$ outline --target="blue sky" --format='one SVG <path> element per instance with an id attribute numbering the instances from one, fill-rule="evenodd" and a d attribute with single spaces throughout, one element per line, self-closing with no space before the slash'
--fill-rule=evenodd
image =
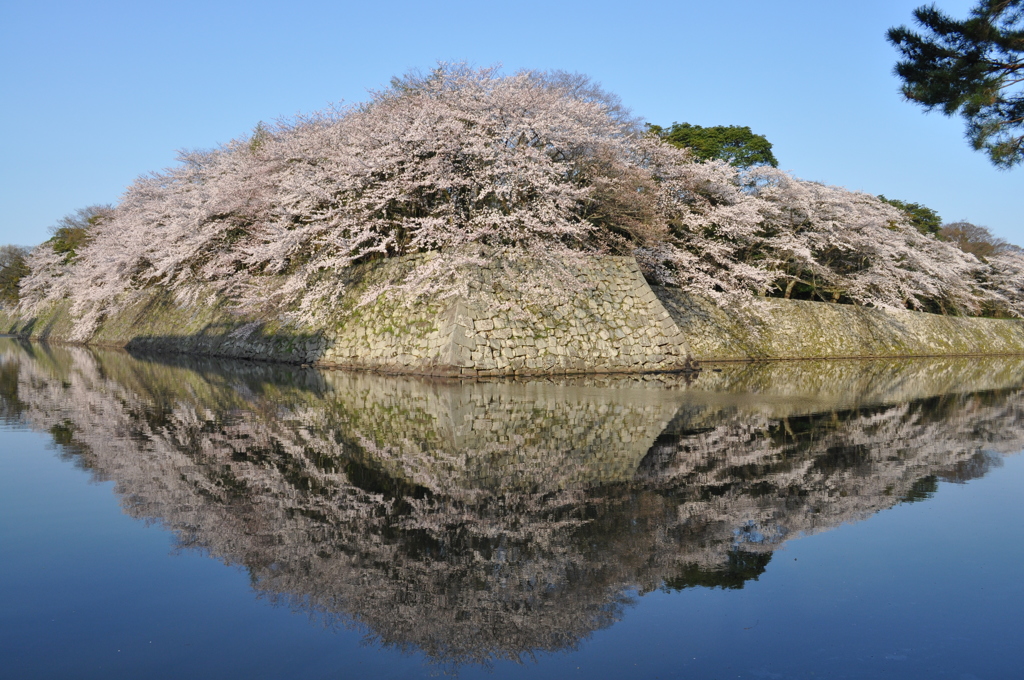
<path id="1" fill-rule="evenodd" d="M 911 21 L 911 11 L 925 0 L 864 0 L 855 3 L 802 0 L 646 3 L 560 2 L 292 2 L 58 2 L 9 2 L 0 5 L 0 124 L 6 132 L 0 140 L 0 243 L 37 244 L 48 237 L 47 227 L 69 212 L 89 204 L 115 202 L 136 176 L 172 165 L 177 149 L 211 147 L 247 133 L 259 122 L 319 109 L 334 101 L 361 102 L 369 90 L 412 68 L 428 69 L 438 60 L 464 60 L 480 66 L 502 63 L 508 72 L 524 68 L 575 70 L 592 76 L 648 122 L 747 125 L 770 140 L 782 167 L 801 177 L 927 205 L 948 221 L 964 219 L 989 226 L 999 237 L 1024 245 L 1021 204 L 1024 168 L 1000 172 L 964 142 L 962 122 L 902 101 L 891 69 L 897 56 L 884 37 L 887 27 Z M 938 0 L 941 9 L 964 17 L 974 1 Z"/>

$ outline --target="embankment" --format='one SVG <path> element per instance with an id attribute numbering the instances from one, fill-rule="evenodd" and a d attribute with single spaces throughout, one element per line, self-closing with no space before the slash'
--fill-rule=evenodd
<path id="1" fill-rule="evenodd" d="M 969 318 L 770 298 L 756 299 L 745 310 L 725 310 L 712 302 L 672 289 L 648 286 L 633 258 L 603 257 L 565 264 L 569 285 L 553 285 L 550 291 L 525 300 L 515 283 L 540 276 L 528 264 L 505 262 L 464 270 L 460 295 L 446 298 L 384 294 L 367 301 L 367 291 L 386 289 L 408 271 L 411 260 L 396 260 L 352 270 L 348 295 L 333 311 L 310 325 L 289 324 L 278 308 L 236 311 L 226 301 L 181 305 L 160 289 L 147 290 L 106 317 L 85 343 L 164 353 L 181 353 L 443 376 L 490 376 L 669 371 L 685 368 L 688 357 L 701 361 L 1024 354 L 1024 321 Z M 53 341 L 67 341 L 75 336 L 75 321 L 66 303 L 32 316 L 0 311 L 0 332 Z M 267 278 L 268 300 L 273 289 L 284 280 Z"/>

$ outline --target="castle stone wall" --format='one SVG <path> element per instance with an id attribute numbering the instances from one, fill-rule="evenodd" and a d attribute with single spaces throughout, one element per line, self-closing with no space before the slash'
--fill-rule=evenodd
<path id="1" fill-rule="evenodd" d="M 352 280 L 347 297 L 329 314 L 309 325 L 290 323 L 278 309 L 237 311 L 224 301 L 183 305 L 161 290 L 148 291 L 102 322 L 87 344 L 166 353 L 185 353 L 402 373 L 465 377 L 671 371 L 685 368 L 688 356 L 700 361 L 1024 354 L 1024 321 L 951 317 L 906 311 L 893 312 L 846 305 L 758 297 L 742 309 L 723 309 L 710 300 L 647 284 L 633 258 L 606 256 L 565 263 L 561 281 L 543 286 L 550 273 L 528 263 L 497 260 L 485 267 L 466 267 L 458 274 L 461 293 L 452 297 L 400 295 L 393 284 L 402 279 L 418 258 L 407 258 L 366 265 L 345 274 Z M 66 342 L 75 324 L 68 304 L 60 304 L 31 319 L 0 310 L 0 332 Z M 268 293 L 284 281 L 267 277 Z M 371 290 L 392 290 L 376 297 L 366 295 Z"/>

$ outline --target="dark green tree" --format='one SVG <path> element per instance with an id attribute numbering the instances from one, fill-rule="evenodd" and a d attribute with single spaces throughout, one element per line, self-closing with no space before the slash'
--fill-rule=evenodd
<path id="1" fill-rule="evenodd" d="M 28 249 L 10 245 L 0 246 L 0 306 L 10 306 L 16 304 L 19 299 L 19 281 L 30 272 L 26 260 Z"/>
<path id="2" fill-rule="evenodd" d="M 50 227 L 51 237 L 48 242 L 56 253 L 65 254 L 64 263 L 70 263 L 76 257 L 78 249 L 90 241 L 90 231 L 97 223 L 110 215 L 113 209 L 109 204 L 88 206 L 63 217 L 54 226 Z"/>
<path id="3" fill-rule="evenodd" d="M 648 125 L 649 131 L 669 143 L 681 148 L 689 148 L 696 157 L 702 160 L 722 159 L 737 167 L 744 168 L 761 165 L 778 166 L 778 162 L 772 152 L 772 145 L 764 136 L 753 133 L 748 126 L 718 126 L 708 127 L 676 122 L 666 129 L 656 125 Z"/>
<path id="4" fill-rule="evenodd" d="M 946 116 L 961 115 L 966 121 L 966 135 L 975 150 L 985 150 L 995 166 L 1006 169 L 1024 161 L 1024 7 L 1024 0 L 980 0 L 968 19 L 959 21 L 945 14 L 933 5 L 919 7 L 912 13 L 924 32 L 918 33 L 904 26 L 890 28 L 887 39 L 899 50 L 902 58 L 895 66 L 895 73 L 903 80 L 902 93 L 909 100 L 920 104 L 930 111 L 939 108 Z"/>
<path id="5" fill-rule="evenodd" d="M 894 199 L 889 199 L 882 195 L 878 195 L 879 199 L 903 211 L 908 217 L 911 223 L 920 233 L 939 236 L 942 225 L 941 217 L 933 210 L 919 203 L 909 203 Z"/>

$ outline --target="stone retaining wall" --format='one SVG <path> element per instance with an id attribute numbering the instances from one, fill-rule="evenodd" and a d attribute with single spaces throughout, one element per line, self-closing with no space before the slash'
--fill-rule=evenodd
<path id="1" fill-rule="evenodd" d="M 325 331 L 326 349 L 319 364 L 445 375 L 492 375 L 675 370 L 682 367 L 687 355 L 685 337 L 643 277 L 633 258 L 606 257 L 565 265 L 576 284 L 571 291 L 559 285 L 527 302 L 514 299 L 515 289 L 510 283 L 544 274 L 533 267 L 505 262 L 465 272 L 468 294 L 443 302 L 416 300 L 400 303 L 389 297 L 353 311 L 343 322 Z"/>
<path id="2" fill-rule="evenodd" d="M 990 354 L 1024 354 L 1024 321 L 958 317 L 907 311 L 890 311 L 856 306 L 770 298 L 755 299 L 744 311 L 724 310 L 708 300 L 685 294 L 678 290 L 656 287 L 655 291 L 679 327 L 685 330 L 689 349 L 696 360 L 734 360 L 981 355 Z"/>
<path id="3" fill-rule="evenodd" d="M 179 305 L 165 291 L 149 291 L 103 322 L 87 344 L 160 352 L 197 354 L 393 372 L 466 377 L 582 373 L 653 372 L 683 369 L 689 356 L 699 361 L 1004 354 L 1024 354 L 1024 321 L 948 317 L 907 311 L 890 312 L 847 305 L 774 299 L 756 299 L 744 310 L 726 310 L 709 301 L 672 289 L 648 286 L 633 258 L 607 256 L 565 263 L 558 282 L 545 289 L 535 284 L 552 274 L 535 264 L 498 260 L 485 267 L 466 268 L 459 273 L 462 294 L 454 297 L 410 297 L 391 292 L 367 301 L 367 290 L 393 290 L 419 258 L 405 258 L 364 266 L 345 273 L 350 281 L 349 292 L 333 315 L 310 327 L 287 323 L 280 310 L 268 309 L 240 314 L 223 301 L 213 305 Z M 68 305 L 62 303 L 31 319 L 0 311 L 0 332 L 59 341 L 70 339 L 73 322 Z M 268 291 L 284 281 L 267 277 Z"/>

